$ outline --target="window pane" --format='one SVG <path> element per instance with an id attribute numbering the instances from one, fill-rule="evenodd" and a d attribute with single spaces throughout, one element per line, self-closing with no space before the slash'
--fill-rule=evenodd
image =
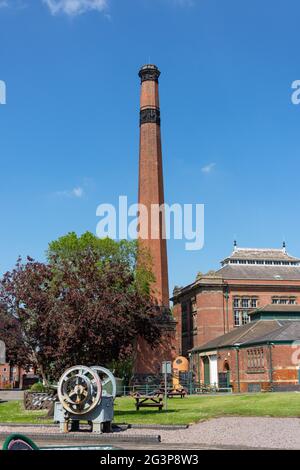
<path id="1" fill-rule="evenodd" d="M 249 321 L 249 316 L 247 311 L 243 311 L 242 318 L 242 322 L 243 324 L 247 324 Z"/>

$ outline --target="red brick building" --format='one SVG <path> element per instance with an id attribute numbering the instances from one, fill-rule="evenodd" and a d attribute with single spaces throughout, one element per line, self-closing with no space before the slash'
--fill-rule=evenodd
<path id="1" fill-rule="evenodd" d="M 17 366 L 12 366 L 8 363 L 4 364 L 0 364 L 0 389 L 27 389 L 31 387 L 31 385 L 39 381 L 39 376 L 34 373 L 36 372 L 32 369 L 26 371 L 22 368 Z"/>
<path id="2" fill-rule="evenodd" d="M 300 305 L 300 260 L 288 254 L 284 245 L 282 249 L 254 249 L 238 248 L 235 243 L 234 250 L 231 255 L 221 262 L 222 266 L 219 270 L 203 274 L 199 273 L 194 283 L 182 288 L 175 288 L 173 293 L 174 315 L 177 322 L 177 352 L 187 357 L 191 349 L 198 347 L 249 322 L 249 311 L 268 305 Z"/>
<path id="3" fill-rule="evenodd" d="M 285 305 L 275 304 L 265 306 L 250 313 L 251 322 L 235 329 L 201 346 L 194 348 L 191 352 L 191 365 L 197 382 L 220 387 L 232 387 L 234 392 L 249 392 L 265 390 L 300 390 L 300 305 Z"/>
<path id="4" fill-rule="evenodd" d="M 22 386 L 21 381 L 22 383 L 22 377 L 25 372 L 17 366 L 9 366 L 11 365 L 7 363 L 5 364 L 0 364 L 0 389 L 5 389 L 18 388 Z"/>

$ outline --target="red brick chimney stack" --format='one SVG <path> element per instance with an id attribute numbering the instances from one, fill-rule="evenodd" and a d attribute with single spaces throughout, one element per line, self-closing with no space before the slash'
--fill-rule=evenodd
<path id="1" fill-rule="evenodd" d="M 151 225 L 151 205 L 155 204 L 160 205 L 164 204 L 163 167 L 162 160 L 160 107 L 159 102 L 159 87 L 158 80 L 160 76 L 160 70 L 154 65 L 146 65 L 141 68 L 139 74 L 141 81 L 140 116 L 140 146 L 139 169 L 139 203 L 144 205 L 148 210 L 148 221 L 140 212 L 139 227 L 139 238 L 143 240 L 143 245 L 149 250 L 152 257 L 153 271 L 156 280 L 153 286 L 153 294 L 160 306 L 169 307 L 168 267 L 167 262 L 167 247 L 165 238 L 163 238 L 164 216 L 164 212 L 162 212 L 157 220 L 157 237 L 151 237 L 151 227 L 156 222 L 152 220 Z"/>

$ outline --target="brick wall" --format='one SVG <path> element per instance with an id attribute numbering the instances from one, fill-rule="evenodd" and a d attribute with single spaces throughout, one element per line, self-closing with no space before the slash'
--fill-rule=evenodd
<path id="1" fill-rule="evenodd" d="M 234 297 L 256 297 L 258 300 L 258 308 L 272 303 L 272 297 L 295 297 L 297 304 L 300 304 L 300 281 L 281 281 L 264 281 L 258 280 L 226 281 L 216 282 L 216 285 L 205 285 L 205 280 L 197 287 L 185 292 L 184 295 L 175 298 L 174 303 L 174 310 L 178 322 L 176 343 L 179 353 L 187 356 L 187 350 L 182 343 L 193 344 L 196 348 L 215 338 L 235 328 L 234 321 L 234 308 L 233 303 Z M 196 318 L 197 328 L 197 332 L 188 332 L 194 337 L 189 339 L 188 335 L 182 336 L 182 313 L 184 304 L 190 304 L 195 297 L 197 305 L 197 314 Z M 225 296 L 228 291 L 228 304 Z"/>
<path id="2" fill-rule="evenodd" d="M 234 392 L 246 392 L 257 389 L 268 390 L 273 386 L 277 389 L 281 387 L 299 385 L 299 378 L 300 380 L 299 369 L 300 361 L 296 363 L 297 351 L 292 345 L 280 345 L 278 344 L 271 347 L 268 345 L 258 345 L 245 348 L 241 348 L 238 350 L 230 348 L 224 349 L 218 351 L 218 372 L 225 372 L 229 367 L 230 373 L 230 382 Z M 249 350 L 253 351 L 260 349 L 263 353 L 263 366 L 252 369 L 249 366 Z M 204 381 L 203 365 L 201 356 L 199 356 L 200 380 Z M 193 367 L 196 371 L 197 366 Z M 271 368 L 272 370 L 272 380 L 271 377 Z M 271 357 L 272 359 L 272 368 L 271 365 Z"/>
<path id="3" fill-rule="evenodd" d="M 217 337 L 222 335 L 226 332 L 225 329 L 224 302 L 223 290 L 217 287 L 214 287 L 210 289 L 203 289 L 201 293 L 196 296 L 197 302 L 197 337 L 195 346 L 198 346 L 207 342 Z"/>
<path id="4" fill-rule="evenodd" d="M 12 367 L 8 364 L 2 364 L 4 365 L 0 365 L 0 388 L 7 389 L 5 388 L 10 388 L 19 387 L 20 385 L 21 377 L 22 373 L 22 369 L 19 369 L 19 367 Z"/>
<path id="5" fill-rule="evenodd" d="M 176 320 L 176 327 L 175 340 L 175 344 L 177 355 L 182 355 L 182 317 L 181 313 L 182 313 L 181 303 L 176 303 L 178 304 L 174 305 L 173 312 L 174 319 Z"/>

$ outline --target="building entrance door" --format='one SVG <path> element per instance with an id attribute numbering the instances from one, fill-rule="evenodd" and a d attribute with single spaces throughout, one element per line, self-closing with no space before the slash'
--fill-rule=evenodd
<path id="1" fill-rule="evenodd" d="M 214 354 L 209 356 L 210 368 L 210 385 L 216 387 L 218 386 L 218 370 L 217 355 Z"/>
<path id="2" fill-rule="evenodd" d="M 226 387 L 229 388 L 230 386 L 230 371 L 229 364 L 226 362 L 224 365 L 224 370 L 226 374 Z"/>
<path id="3" fill-rule="evenodd" d="M 203 360 L 204 370 L 204 384 L 206 385 L 210 385 L 210 365 L 209 358 L 206 356 L 205 356 L 201 359 Z"/>
<path id="4" fill-rule="evenodd" d="M 223 372 L 219 372 L 218 376 L 219 378 L 219 387 L 222 388 L 230 388 L 230 369 L 228 363 L 225 363 L 223 368 Z"/>

